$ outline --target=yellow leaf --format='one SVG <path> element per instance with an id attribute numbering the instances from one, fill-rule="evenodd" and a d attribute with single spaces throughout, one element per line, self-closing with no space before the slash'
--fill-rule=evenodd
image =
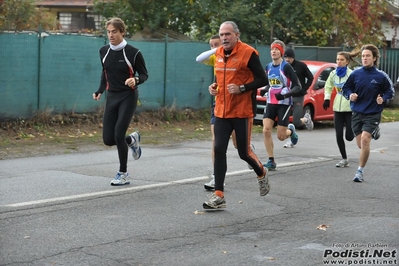
<path id="1" fill-rule="evenodd" d="M 327 231 L 326 230 L 328 227 L 329 229 L 329 226 L 324 224 L 319 225 L 316 229 L 321 230 Z"/>

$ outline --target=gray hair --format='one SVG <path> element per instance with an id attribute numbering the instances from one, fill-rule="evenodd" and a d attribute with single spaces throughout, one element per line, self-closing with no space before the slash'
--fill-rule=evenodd
<path id="1" fill-rule="evenodd" d="M 227 21 L 223 22 L 220 26 L 225 25 L 223 24 L 228 24 L 232 26 L 235 33 L 240 33 L 239 29 L 236 23 L 232 21 Z"/>
<path id="2" fill-rule="evenodd" d="M 279 40 L 274 40 L 271 45 L 273 45 L 275 43 L 280 45 L 283 49 L 285 52 L 286 47 L 285 43 L 283 41 Z M 283 54 L 282 55 L 283 57 Z"/>

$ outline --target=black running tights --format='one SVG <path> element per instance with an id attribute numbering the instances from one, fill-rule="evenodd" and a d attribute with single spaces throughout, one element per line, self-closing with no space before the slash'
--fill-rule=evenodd
<path id="1" fill-rule="evenodd" d="M 126 139 L 126 133 L 137 105 L 138 95 L 137 89 L 133 90 L 129 90 L 118 92 L 107 92 L 107 96 L 103 119 L 103 141 L 105 145 L 110 146 L 116 145 L 118 153 L 120 166 L 119 167 L 119 172 L 127 172 L 128 150 Z"/>
<path id="2" fill-rule="evenodd" d="M 215 159 L 214 164 L 215 186 L 215 190 L 224 190 L 224 182 L 227 169 L 227 161 L 226 154 L 231 133 L 235 130 L 238 153 L 241 159 L 245 161 L 250 165 L 251 165 L 258 176 L 264 175 L 264 169 L 256 154 L 251 151 L 250 146 L 251 135 L 253 122 L 253 118 L 221 118 L 215 117 L 214 130 L 215 140 L 214 149 Z"/>
<path id="3" fill-rule="evenodd" d="M 340 153 L 341 153 L 342 159 L 347 159 L 347 155 L 345 147 L 344 134 L 344 125 L 345 127 L 345 138 L 347 141 L 351 141 L 354 139 L 354 135 L 351 124 L 352 116 L 352 112 L 334 112 L 334 125 L 336 133 L 336 139 Z"/>

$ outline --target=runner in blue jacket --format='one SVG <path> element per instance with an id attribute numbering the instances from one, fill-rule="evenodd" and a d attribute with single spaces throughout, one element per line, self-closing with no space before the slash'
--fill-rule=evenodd
<path id="1" fill-rule="evenodd" d="M 357 144 L 360 149 L 359 166 L 354 177 L 353 181 L 358 182 L 363 182 L 363 172 L 370 153 L 370 143 L 372 138 L 376 140 L 380 137 L 380 130 L 379 125 L 381 118 L 381 114 L 385 104 L 394 97 L 394 90 L 392 82 L 386 73 L 377 68 L 379 63 L 380 53 L 378 48 L 370 43 L 361 47 L 362 68 L 353 71 L 342 88 L 344 97 L 350 100 L 350 105 L 353 112 L 352 117 L 352 129 L 355 136 Z"/>

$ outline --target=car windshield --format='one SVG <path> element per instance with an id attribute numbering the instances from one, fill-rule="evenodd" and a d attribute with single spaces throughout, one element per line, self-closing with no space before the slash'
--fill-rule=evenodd
<path id="1" fill-rule="evenodd" d="M 308 64 L 308 67 L 312 74 L 315 75 L 315 74 L 320 67 L 318 66 L 314 66 L 310 65 L 310 67 Z"/>

